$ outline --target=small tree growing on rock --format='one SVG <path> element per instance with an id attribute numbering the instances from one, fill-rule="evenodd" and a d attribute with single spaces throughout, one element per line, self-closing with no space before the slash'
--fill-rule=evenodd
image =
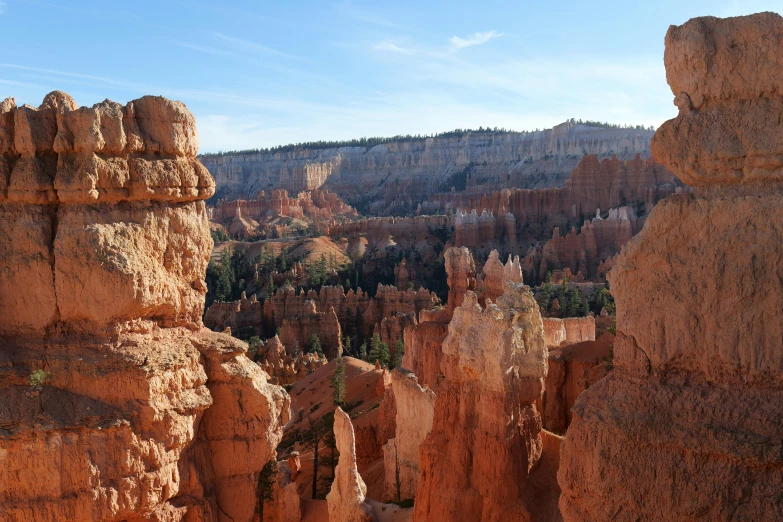
<path id="1" fill-rule="evenodd" d="M 332 391 L 333 404 L 337 406 L 341 406 L 345 404 L 346 383 L 345 385 L 346 372 L 345 363 L 342 356 L 338 356 L 336 360 L 336 364 L 330 380 L 330 384 Z"/>
<path id="2" fill-rule="evenodd" d="M 379 334 L 375 333 L 371 339 L 371 344 L 370 342 L 371 349 L 369 355 L 369 362 L 373 363 L 377 360 L 382 368 L 388 368 L 390 360 L 390 356 L 387 344 L 382 341 Z"/>
<path id="3" fill-rule="evenodd" d="M 317 334 L 311 334 L 309 342 L 309 346 L 308 353 L 317 353 L 320 357 L 324 355 L 320 340 Z"/>

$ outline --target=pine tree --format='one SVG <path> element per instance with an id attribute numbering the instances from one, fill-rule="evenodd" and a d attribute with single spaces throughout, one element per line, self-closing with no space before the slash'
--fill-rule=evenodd
<path id="1" fill-rule="evenodd" d="M 567 294 L 567 302 L 565 309 L 564 317 L 579 317 L 583 309 L 582 302 L 582 298 L 581 293 L 578 288 L 574 288 L 569 290 Z"/>
<path id="2" fill-rule="evenodd" d="M 390 360 L 388 345 L 380 339 L 380 335 L 376 332 L 371 339 L 370 345 L 369 362 L 373 363 L 377 360 L 382 368 L 388 368 Z"/>
<path id="3" fill-rule="evenodd" d="M 337 406 L 341 406 L 345 404 L 346 383 L 345 385 L 346 372 L 345 363 L 342 356 L 337 356 L 336 363 L 330 381 L 330 385 L 332 389 L 332 394 L 333 404 Z"/>
<path id="4" fill-rule="evenodd" d="M 399 338 L 394 345 L 394 352 L 393 356 L 392 367 L 397 368 L 402 366 L 402 362 L 404 354 L 404 342 Z"/>
<path id="5" fill-rule="evenodd" d="M 358 355 L 360 360 L 367 361 L 368 359 L 367 346 L 366 342 L 364 342 L 360 345 Z"/>
<path id="6" fill-rule="evenodd" d="M 547 272 L 544 282 L 540 287 L 538 296 L 540 305 L 542 309 L 547 311 L 549 310 L 554 293 L 554 287 L 552 281 L 551 272 Z"/>
<path id="7" fill-rule="evenodd" d="M 259 516 L 259 520 L 263 520 L 264 504 L 273 500 L 274 485 L 276 481 L 277 469 L 277 463 L 274 458 L 267 462 L 259 473 L 256 491 L 256 512 Z"/>
<path id="8" fill-rule="evenodd" d="M 320 340 L 317 334 L 311 334 L 309 341 L 309 346 L 308 353 L 317 353 L 320 357 L 324 355 Z"/>

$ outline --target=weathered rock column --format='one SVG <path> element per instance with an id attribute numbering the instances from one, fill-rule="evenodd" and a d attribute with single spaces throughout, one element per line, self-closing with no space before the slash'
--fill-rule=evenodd
<path id="1" fill-rule="evenodd" d="M 723 521 L 783 519 L 783 290 L 783 126 L 783 18 L 772 12 L 737 18 L 697 18 L 670 28 L 666 36 L 665 68 L 680 114 L 660 127 L 653 141 L 653 155 L 696 189 L 691 195 L 672 195 L 654 208 L 642 232 L 626 245 L 609 277 L 618 311 L 613 373 L 578 397 L 562 451 L 559 475 L 562 515 L 567 522 L 612 520 Z"/>
<path id="2" fill-rule="evenodd" d="M 214 180 L 196 158 L 198 141 L 194 118 L 182 103 L 149 96 L 121 105 L 107 100 L 90 108 L 77 106 L 69 95 L 53 91 L 38 108 L 16 106 L 12 98 L 0 104 L 0 421 L 0 518 L 21 522 L 117 520 L 251 520 L 254 512 L 256 475 L 274 452 L 288 418 L 289 398 L 281 388 L 267 384 L 265 373 L 245 357 L 245 343 L 204 329 L 201 323 L 205 291 L 204 275 L 212 246 L 204 202 L 214 191 Z"/>

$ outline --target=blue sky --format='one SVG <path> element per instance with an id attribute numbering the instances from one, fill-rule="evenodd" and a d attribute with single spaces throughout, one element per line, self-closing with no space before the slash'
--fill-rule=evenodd
<path id="1" fill-rule="evenodd" d="M 495 0 L 362 2 L 358 1 L 313 1 L 245 2 L 195 1 L 1 0 L 0 15 L 0 96 L 37 106 L 45 94 L 58 88 L 71 94 L 82 105 L 91 105 L 107 98 L 124 103 L 145 94 L 158 94 L 183 101 L 197 117 L 202 152 L 260 147 L 301 141 L 440 132 L 457 128 L 498 126 L 521 130 L 550 127 L 570 117 L 656 126 L 676 114 L 663 68 L 663 39 L 668 26 L 701 15 L 732 16 L 767 10 L 783 12 L 783 0 L 625 1 L 612 2 Z"/>

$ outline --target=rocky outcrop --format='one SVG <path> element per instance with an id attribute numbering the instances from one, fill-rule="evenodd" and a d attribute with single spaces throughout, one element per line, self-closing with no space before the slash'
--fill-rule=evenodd
<path id="1" fill-rule="evenodd" d="M 504 285 L 506 282 L 519 283 L 523 283 L 523 278 L 521 266 L 518 256 L 512 260 L 510 255 L 505 265 L 500 262 L 497 250 L 492 250 L 482 270 L 483 278 L 478 286 L 480 297 L 483 306 L 488 301 L 496 302 L 499 296 L 504 293 Z"/>
<path id="2" fill-rule="evenodd" d="M 317 312 L 333 309 L 341 325 L 346 326 L 346 330 L 358 332 L 363 338 L 371 336 L 375 329 L 385 318 L 400 315 L 416 314 L 422 310 L 429 309 L 441 302 L 435 294 L 422 288 L 418 290 L 399 290 L 392 286 L 378 285 L 375 296 L 371 298 L 366 292 L 349 290 L 346 294 L 342 286 L 324 286 L 317 292 L 313 290 L 297 293 L 291 285 L 286 285 L 265 301 L 263 306 L 264 322 L 264 331 L 272 333 L 288 318 L 312 315 L 307 305 L 308 301 L 314 302 Z M 204 322 L 212 328 L 213 322 Z"/>
<path id="3" fill-rule="evenodd" d="M 468 291 L 459 307 L 455 309 L 442 350 L 441 370 L 444 378 L 437 388 L 432 429 L 420 449 L 420 479 L 414 510 L 414 521 L 476 521 L 531 520 L 537 510 L 552 509 L 531 501 L 530 477 L 542 454 L 541 418 L 534 404 L 541 396 L 546 369 L 547 351 L 540 314 L 532 293 L 523 285 L 510 283 L 497 303 L 482 309 L 474 292 Z"/>
<path id="4" fill-rule="evenodd" d="M 300 192 L 296 197 L 289 197 L 287 190 L 273 190 L 270 195 L 261 190 L 254 200 L 221 200 L 209 212 L 210 219 L 225 226 L 233 235 L 246 238 L 258 233 L 264 233 L 270 237 L 280 237 L 282 233 L 290 231 L 278 218 L 287 218 L 299 220 L 311 220 L 326 224 L 333 223 L 337 216 L 352 218 L 359 216 L 354 209 L 346 204 L 336 195 L 326 190 L 312 190 Z"/>
<path id="5" fill-rule="evenodd" d="M 354 146 L 322 149 L 298 148 L 282 151 L 235 153 L 203 156 L 202 160 L 218 182 L 218 195 L 234 199 L 253 196 L 261 190 L 282 189 L 297 192 L 327 187 L 347 201 L 365 202 L 375 213 L 392 209 L 411 210 L 429 194 L 452 188 L 490 191 L 501 186 L 523 187 L 552 186 L 562 182 L 584 154 L 615 155 L 631 158 L 635 154 L 649 154 L 649 141 L 653 133 L 645 129 L 612 129 L 567 122 L 550 129 L 532 132 L 504 132 L 476 131 L 423 139 L 403 139 L 370 147 Z"/>
<path id="6" fill-rule="evenodd" d="M 309 351 L 312 347 L 312 340 L 317 337 L 326 358 L 331 360 L 340 356 L 343 352 L 341 327 L 334 309 L 330 307 L 327 312 L 319 312 L 316 307 L 315 302 L 307 299 L 304 304 L 303 314 L 287 316 L 283 319 L 279 334 L 281 342 L 286 346 L 290 346 L 293 353 Z"/>
<path id="7" fill-rule="evenodd" d="M 262 335 L 263 304 L 253 295 L 248 299 L 243 291 L 240 301 L 224 302 L 216 301 L 207 309 L 203 319 L 205 326 L 215 331 L 222 331 L 229 327 L 234 334 L 245 332 L 251 335 Z"/>
<path id="8" fill-rule="evenodd" d="M 198 144 L 194 118 L 181 103 L 147 96 L 123 106 L 107 100 L 90 108 L 79 108 L 68 95 L 54 91 L 37 109 L 7 100 L 0 105 L 0 241 L 0 405 L 0 493 L 0 512 L 16 522 L 68 520 L 251 520 L 255 509 L 255 486 L 257 473 L 272 456 L 288 417 L 289 398 L 281 388 L 268 384 L 264 372 L 244 356 L 246 344 L 202 328 L 201 317 L 206 289 L 203 278 L 212 245 L 203 200 L 213 194 L 213 180 L 195 158 Z"/>
<path id="9" fill-rule="evenodd" d="M 610 371 L 614 341 L 614 335 L 607 332 L 598 339 L 585 341 L 554 348 L 550 347 L 548 358 L 548 370 L 545 382 L 545 389 L 541 411 L 545 430 L 564 435 L 571 421 L 571 410 L 578 396 L 605 376 Z"/>
<path id="10" fill-rule="evenodd" d="M 596 325 L 594 316 L 564 318 L 563 319 L 547 317 L 542 319 L 544 328 L 546 342 L 547 346 L 551 348 L 578 343 L 586 341 L 594 341 L 596 337 Z"/>
<path id="11" fill-rule="evenodd" d="M 394 399 L 396 403 L 396 426 L 395 437 L 390 439 L 383 448 L 385 477 L 384 484 L 384 500 L 398 502 L 415 497 L 420 475 L 419 460 L 419 447 L 431 429 L 434 410 L 435 394 L 429 388 L 420 386 L 415 375 L 407 370 L 397 368 L 390 373 Z"/>
<path id="12" fill-rule="evenodd" d="M 335 469 L 335 477 L 330 491 L 327 495 L 327 499 L 330 522 L 370 522 L 376 520 L 371 507 L 365 500 L 367 488 L 358 471 L 354 432 L 353 426 L 349 417 L 341 408 L 337 407 L 334 416 L 334 433 L 337 449 L 340 455 L 338 464 Z"/>
<path id="13" fill-rule="evenodd" d="M 289 385 L 305 377 L 328 362 L 326 358 L 315 353 L 304 353 L 300 351 L 289 354 L 277 335 L 258 348 L 255 360 L 267 374 L 273 384 L 284 385 Z"/>
<path id="14" fill-rule="evenodd" d="M 555 227 L 551 238 L 544 245 L 530 248 L 522 262 L 526 273 L 533 283 L 541 283 L 545 278 L 547 273 L 566 270 L 577 276 L 570 279 L 575 281 L 598 280 L 608 272 L 607 264 L 635 234 L 640 231 L 644 223 L 644 218 L 638 218 L 632 207 L 625 206 L 615 209 L 610 209 L 606 218 L 601 218 L 599 209 L 592 220 L 585 221 L 578 233 L 574 227 L 566 236 L 560 236 L 560 229 Z"/>
<path id="15" fill-rule="evenodd" d="M 654 139 L 654 153 L 687 181 L 701 187 L 692 194 L 671 197 L 656 206 L 640 234 L 626 245 L 609 276 L 618 311 L 613 373 L 581 395 L 572 410 L 572 421 L 563 446 L 559 482 L 562 488 L 561 507 L 565 521 L 613 520 L 775 520 L 783 517 L 779 493 L 783 484 L 782 433 L 779 426 L 783 420 L 783 354 L 781 350 L 783 293 L 778 282 L 783 181 L 783 133 L 778 122 L 783 102 L 779 72 L 783 47 L 783 18 L 776 14 L 764 13 L 741 18 L 699 18 L 669 29 L 666 38 L 666 74 L 680 114 L 663 125 Z"/>
<path id="16" fill-rule="evenodd" d="M 382 341 L 386 343 L 389 347 L 392 357 L 394 357 L 396 348 L 395 349 L 396 342 L 404 340 L 404 330 L 408 327 L 417 324 L 416 316 L 415 312 L 407 314 L 396 313 L 392 316 L 383 318 L 380 324 L 376 326 L 374 333 L 378 333 Z"/>
<path id="17" fill-rule="evenodd" d="M 469 250 L 464 247 L 459 248 L 450 248 L 444 253 L 447 278 L 447 283 L 449 287 L 448 299 L 446 305 L 450 316 L 456 308 L 460 307 L 464 296 L 468 290 L 474 291 L 476 287 L 476 272 L 475 263 Z"/>

